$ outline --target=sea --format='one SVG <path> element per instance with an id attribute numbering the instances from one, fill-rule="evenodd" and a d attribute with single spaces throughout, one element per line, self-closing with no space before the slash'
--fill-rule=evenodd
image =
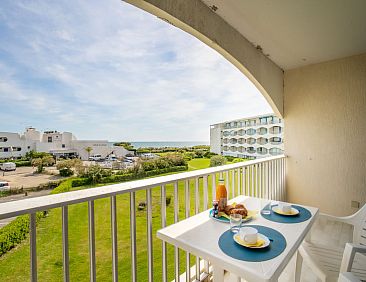
<path id="1" fill-rule="evenodd" d="M 198 145 L 209 145 L 209 142 L 201 141 L 160 141 L 158 142 L 130 142 L 136 149 L 140 148 L 155 147 L 153 148 L 172 147 L 180 147 L 178 148 L 185 147 L 190 147 Z"/>

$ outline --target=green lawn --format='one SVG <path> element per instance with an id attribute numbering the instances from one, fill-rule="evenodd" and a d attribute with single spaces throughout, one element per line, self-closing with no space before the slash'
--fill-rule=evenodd
<path id="1" fill-rule="evenodd" d="M 62 268 L 61 209 L 52 209 L 47 218 L 41 221 L 37 228 L 37 240 L 38 274 L 39 281 L 63 281 Z M 87 203 L 69 206 L 69 224 L 70 270 L 71 281 L 89 281 L 88 231 Z M 110 221 L 110 199 L 102 199 L 95 202 L 96 243 L 97 277 L 98 281 L 112 281 L 112 271 Z M 129 195 L 121 195 L 117 197 L 118 212 L 117 216 L 118 224 L 118 240 L 119 274 L 120 281 L 130 281 L 130 240 L 129 205 Z M 15 249 L 0 258 L 0 281 L 29 281 L 29 242 L 28 240 Z M 146 211 L 136 211 L 138 281 L 147 281 Z M 157 230 L 161 227 L 160 206 L 160 186 L 153 189 L 153 229 L 154 281 L 161 281 L 161 241 L 155 235 Z M 167 209 L 167 224 L 172 224 L 174 210 L 173 185 L 167 185 L 167 196 L 171 198 L 171 202 Z M 172 246 L 168 246 L 168 281 L 174 280 L 174 255 Z M 189 164 L 189 171 L 209 167 L 209 159 L 193 159 Z M 184 219 L 184 183 L 179 183 L 179 213 L 180 219 Z M 191 214 L 194 214 L 194 183 L 190 180 L 190 194 Z M 136 195 L 136 204 L 146 199 L 146 191 L 138 191 Z M 200 192 L 201 212 L 203 209 L 203 187 L 202 180 L 200 180 Z M 182 251 L 181 258 L 181 272 L 185 272 L 185 256 Z M 211 201 L 211 181 L 209 181 L 209 201 Z"/>

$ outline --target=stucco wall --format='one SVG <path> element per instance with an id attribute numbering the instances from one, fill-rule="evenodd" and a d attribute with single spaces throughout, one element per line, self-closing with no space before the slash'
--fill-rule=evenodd
<path id="1" fill-rule="evenodd" d="M 220 124 L 210 125 L 210 152 L 216 153 L 217 154 L 221 154 L 221 129 L 222 129 Z"/>
<path id="2" fill-rule="evenodd" d="M 320 207 L 321 211 L 338 215 L 352 214 L 357 209 L 351 208 L 351 200 L 357 200 L 363 205 L 366 201 L 366 54 L 285 71 L 284 82 L 284 110 L 286 126 L 285 135 L 285 152 L 288 156 L 287 169 L 287 175 L 288 201 Z"/>

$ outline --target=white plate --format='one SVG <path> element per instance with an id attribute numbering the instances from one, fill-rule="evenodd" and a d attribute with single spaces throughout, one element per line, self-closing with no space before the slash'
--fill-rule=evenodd
<path id="1" fill-rule="evenodd" d="M 262 246 L 256 247 L 248 246 L 241 243 L 242 239 L 240 239 L 240 236 L 239 234 L 234 234 L 233 238 L 236 243 L 247 248 L 255 249 L 259 249 L 268 247 L 270 243 L 270 241 L 268 237 L 260 233 L 258 233 L 258 237 L 265 241 L 265 242 Z M 239 238 L 237 238 L 238 236 Z"/>
<path id="2" fill-rule="evenodd" d="M 294 216 L 299 214 L 299 210 L 296 210 L 298 209 L 292 207 L 291 210 L 291 214 L 283 212 L 284 211 L 280 210 L 278 206 L 274 206 L 273 208 L 272 206 L 272 209 L 275 213 L 286 216 Z"/>

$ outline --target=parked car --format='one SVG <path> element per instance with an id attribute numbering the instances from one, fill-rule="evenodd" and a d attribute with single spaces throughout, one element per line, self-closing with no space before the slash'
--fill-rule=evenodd
<path id="1" fill-rule="evenodd" d="M 89 157 L 89 161 L 101 161 L 102 160 L 102 156 L 100 154 L 97 154 L 93 155 Z"/>
<path id="2" fill-rule="evenodd" d="M 10 188 L 10 184 L 8 182 L 4 181 L 0 181 L 0 191 L 3 190 L 9 190 Z"/>
<path id="3" fill-rule="evenodd" d="M 4 171 L 15 171 L 16 169 L 16 164 L 12 162 L 8 162 L 0 164 L 0 169 Z"/>
<path id="4" fill-rule="evenodd" d="M 117 161 L 117 157 L 113 154 L 112 154 L 108 156 L 107 156 L 106 160 L 109 161 Z"/>

